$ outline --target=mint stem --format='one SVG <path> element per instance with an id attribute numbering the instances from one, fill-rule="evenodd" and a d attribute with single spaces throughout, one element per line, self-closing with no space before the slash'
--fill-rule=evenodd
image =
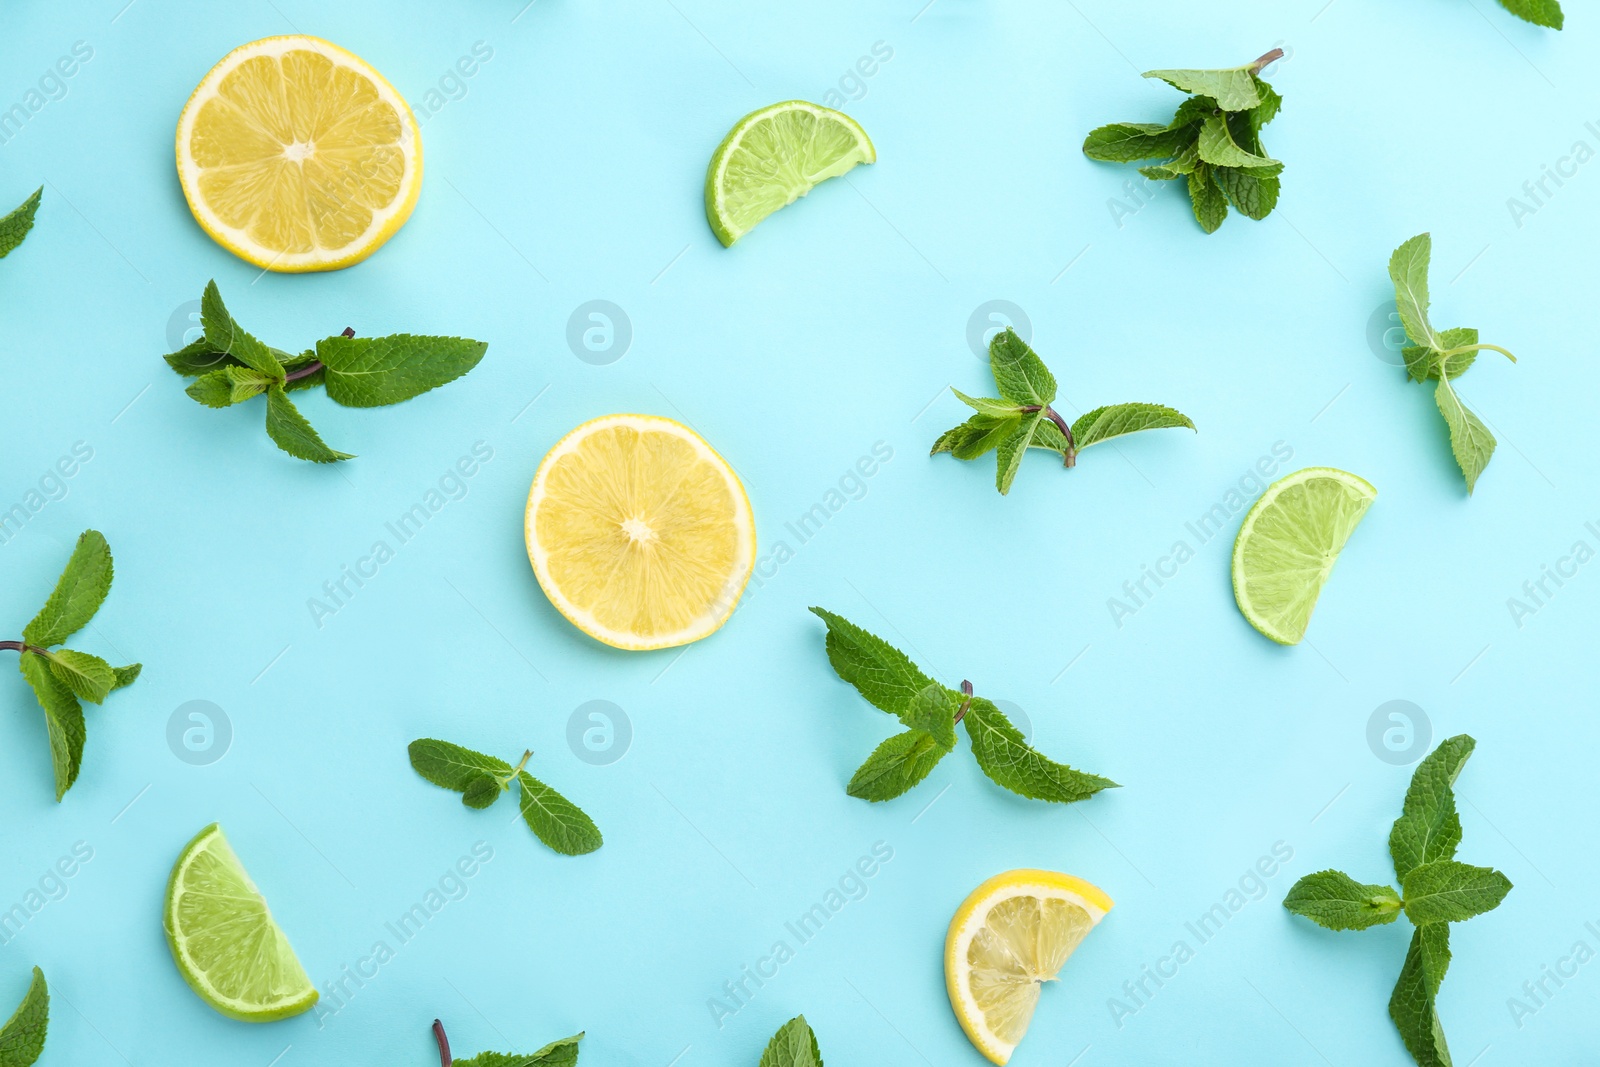
<path id="1" fill-rule="evenodd" d="M 46 655 L 48 650 L 38 647 L 29 645 L 21 641 L 0 641 L 0 651 L 6 650 L 22 652 L 31 652 L 42 655 Z"/>
<path id="2" fill-rule="evenodd" d="M 1066 440 L 1067 446 L 1064 452 L 1064 465 L 1069 468 L 1075 467 L 1076 453 L 1075 440 L 1069 425 L 1060 414 L 1050 406 L 1031 405 L 1022 407 L 1020 411 L 1024 414 L 1030 414 L 1038 412 L 1042 409 L 1046 415 L 1058 428 Z"/>
<path id="3" fill-rule="evenodd" d="M 308 377 L 324 369 L 325 364 L 320 361 L 314 361 L 306 366 L 288 374 L 284 380 L 284 384 Z M 355 330 L 347 326 L 342 332 L 343 337 L 355 337 Z"/>
<path id="4" fill-rule="evenodd" d="M 1275 48 L 1257 59 L 1251 66 L 1252 73 L 1258 73 L 1266 66 L 1284 57 L 1284 52 L 1282 48 Z"/>
<path id="5" fill-rule="evenodd" d="M 968 712 L 974 692 L 974 688 L 970 680 L 963 680 L 960 687 L 961 691 L 965 698 L 954 717 L 954 723 L 959 723 Z"/>
<path id="6" fill-rule="evenodd" d="M 441 1021 L 436 1018 L 431 1026 L 438 1045 L 440 1054 L 441 1067 L 453 1067 L 453 1060 L 450 1049 L 448 1039 Z"/>
<path id="7" fill-rule="evenodd" d="M 1517 362 L 1516 357 L 1509 351 L 1499 346 L 1488 344 L 1475 344 L 1450 349 L 1441 353 L 1442 358 L 1447 358 L 1473 351 L 1494 351 L 1504 355 L 1514 363 Z"/>
<path id="8" fill-rule="evenodd" d="M 514 778 L 524 770 L 532 755 L 532 750 L 525 750 L 520 762 L 513 770 L 511 777 Z"/>

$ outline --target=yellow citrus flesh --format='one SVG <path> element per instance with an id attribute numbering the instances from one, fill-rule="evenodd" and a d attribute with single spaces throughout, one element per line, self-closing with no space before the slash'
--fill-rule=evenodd
<path id="1" fill-rule="evenodd" d="M 540 585 L 558 610 L 588 635 L 617 648 L 643 650 L 688 644 L 716 631 L 732 613 L 751 573 L 755 552 L 754 522 L 748 498 L 732 467 L 692 430 L 668 418 L 620 413 L 596 419 L 575 428 L 548 453 L 535 475 L 525 517 L 526 544 Z"/>
<path id="2" fill-rule="evenodd" d="M 297 35 L 265 38 L 233 50 L 207 74 L 191 96 L 179 120 L 176 147 L 180 182 L 195 218 L 211 237 L 235 254 L 262 268 L 285 272 L 333 270 L 359 262 L 387 241 L 409 217 L 421 190 L 422 146 L 414 117 L 400 94 L 374 69 L 352 53 L 320 38 Z"/>
<path id="3" fill-rule="evenodd" d="M 1006 1064 L 1027 1030 L 1039 997 L 1040 984 L 1055 979 L 1064 962 L 1114 904 L 1103 891 L 1076 876 L 1024 868 L 1000 874 L 982 884 L 964 901 L 952 920 L 947 937 L 945 963 L 947 989 L 956 1017 L 977 1049 L 995 1064 Z"/>

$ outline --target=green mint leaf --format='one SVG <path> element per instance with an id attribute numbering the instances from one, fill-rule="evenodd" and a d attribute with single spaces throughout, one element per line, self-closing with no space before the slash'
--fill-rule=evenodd
<path id="1" fill-rule="evenodd" d="M 1417 926 L 1441 922 L 1460 922 L 1498 907 L 1513 885 L 1508 878 L 1497 870 L 1460 863 L 1454 860 L 1439 860 L 1414 867 L 1403 879 L 1404 908 L 1408 918 Z"/>
<path id="2" fill-rule="evenodd" d="M 56 798 L 58 803 L 75 782 L 81 768 L 86 732 L 82 709 L 71 690 L 52 673 L 45 658 L 31 652 L 24 652 L 21 657 L 21 672 L 28 682 L 45 713 L 56 786 Z"/>
<path id="3" fill-rule="evenodd" d="M 1419 1067 L 1452 1067 L 1452 1062 L 1436 1008 L 1435 998 L 1449 961 L 1448 924 L 1440 923 L 1414 929 L 1405 961 L 1390 1000 L 1389 1011 L 1406 1047 Z"/>
<path id="4" fill-rule="evenodd" d="M 445 741 L 424 738 L 413 741 L 408 747 L 408 755 L 412 766 L 417 773 L 432 784 L 463 793 L 478 779 L 485 776 L 501 780 L 508 778 L 513 772 L 511 765 L 493 757 Z"/>
<path id="5" fill-rule="evenodd" d="M 203 336 L 176 352 L 162 357 L 174 371 L 184 377 L 196 377 L 231 366 L 245 366 L 241 362 L 215 349 Z"/>
<path id="6" fill-rule="evenodd" d="M 1188 134 L 1186 143 L 1191 142 L 1198 136 L 1199 126 L 1208 118 L 1221 110 L 1215 99 L 1202 95 L 1189 97 L 1181 103 L 1167 129 L 1172 130 L 1184 130 Z"/>
<path id="7" fill-rule="evenodd" d="M 186 387 L 185 393 L 202 405 L 214 408 L 224 408 L 233 405 L 233 382 L 228 373 L 229 366 L 205 373 L 198 377 Z"/>
<path id="8" fill-rule="evenodd" d="M 1465 478 L 1469 494 L 1473 492 L 1477 480 L 1489 463 L 1497 443 L 1493 435 L 1479 417 L 1462 403 L 1447 378 L 1441 377 L 1436 388 L 1436 402 L 1448 426 L 1452 452 Z"/>
<path id="9" fill-rule="evenodd" d="M 1161 405 L 1145 403 L 1127 403 L 1096 408 L 1075 420 L 1071 427 L 1076 449 L 1080 452 L 1092 445 L 1131 433 L 1162 428 L 1196 428 L 1190 419 L 1174 409 Z"/>
<path id="10" fill-rule="evenodd" d="M 1256 154 L 1261 154 L 1259 135 L 1261 129 L 1275 118 L 1282 108 L 1282 98 L 1269 84 L 1258 77 L 1256 81 L 1262 102 L 1244 112 L 1254 139 L 1250 147 Z"/>
<path id="11" fill-rule="evenodd" d="M 1254 64 L 1237 68 L 1214 70 L 1156 70 L 1145 72 L 1142 77 L 1159 79 L 1185 92 L 1214 99 L 1218 107 L 1226 111 L 1241 111 L 1253 108 L 1261 103 L 1260 83 L 1255 75 Z"/>
<path id="12" fill-rule="evenodd" d="M 1390 886 L 1361 884 L 1338 870 L 1325 870 L 1304 876 L 1295 883 L 1282 903 L 1286 909 L 1331 930 L 1359 930 L 1395 921 L 1402 909 L 1401 897 Z"/>
<path id="13" fill-rule="evenodd" d="M 1268 167 L 1280 165 L 1277 160 L 1254 154 L 1236 144 L 1225 115 L 1214 115 L 1204 121 L 1197 143 L 1200 159 L 1217 166 L 1238 167 Z"/>
<path id="14" fill-rule="evenodd" d="M 1083 143 L 1083 153 L 1092 159 L 1111 162 L 1129 162 L 1147 159 L 1166 159 L 1176 155 L 1193 137 L 1184 126 L 1173 128 L 1160 125 L 1136 123 L 1115 123 L 1092 130 Z"/>
<path id="15" fill-rule="evenodd" d="M 81 534 L 55 587 L 42 610 L 23 630 L 23 639 L 28 644 L 41 647 L 57 646 L 89 622 L 103 603 L 112 584 L 114 567 L 109 547 L 102 534 L 92 529 Z"/>
<path id="16" fill-rule="evenodd" d="M 1117 783 L 1103 777 L 1082 772 L 1048 759 L 1029 746 L 1021 733 L 991 701 L 974 696 L 964 719 L 974 755 L 982 771 L 996 783 L 1011 791 L 1031 799 L 1068 803 L 1084 800 L 1103 789 L 1116 787 Z"/>
<path id="17" fill-rule="evenodd" d="M 935 683 L 901 652 L 887 642 L 837 615 L 818 606 L 811 609 L 827 626 L 826 649 L 829 661 L 838 676 L 853 686 L 871 704 L 911 725 L 907 718 L 910 707 L 920 693 Z"/>
<path id="18" fill-rule="evenodd" d="M 1533 24 L 1558 30 L 1562 29 L 1564 24 L 1564 16 L 1558 0 L 1499 0 L 1502 7 L 1521 18 Z"/>
<path id="19" fill-rule="evenodd" d="M 0 258 L 4 258 L 22 243 L 33 226 L 36 213 L 42 198 L 42 186 L 18 207 L 0 219 Z"/>
<path id="20" fill-rule="evenodd" d="M 279 448 L 297 458 L 320 463 L 329 463 L 355 458 L 353 455 L 334 450 L 327 446 L 314 429 L 294 405 L 281 385 L 273 385 L 268 391 L 266 426 L 269 436 Z"/>
<path id="21" fill-rule="evenodd" d="M 1478 355 L 1477 350 L 1456 353 L 1447 357 L 1440 353 L 1431 370 L 1431 377 L 1443 376 L 1452 380 L 1456 379 L 1473 365 Z M 1479 343 L 1479 330 L 1459 327 L 1444 330 L 1439 333 L 1440 342 L 1446 352 L 1461 348 L 1471 348 Z"/>
<path id="22" fill-rule="evenodd" d="M 1173 180 L 1185 177 L 1192 170 L 1192 166 L 1187 170 L 1179 169 L 1175 164 L 1168 164 L 1140 167 L 1139 172 L 1147 178 L 1158 181 Z"/>
<path id="23" fill-rule="evenodd" d="M 1022 406 L 1047 406 L 1055 399 L 1057 387 L 1054 377 L 1032 348 L 1009 327 L 992 339 L 990 346 L 990 361 L 993 374 L 1002 397 Z"/>
<path id="24" fill-rule="evenodd" d="M 1246 169 L 1225 166 L 1216 168 L 1213 173 L 1214 180 L 1232 206 L 1242 214 L 1254 220 L 1264 219 L 1275 208 L 1281 189 L 1281 180 L 1274 175 L 1260 177 Z"/>
<path id="25" fill-rule="evenodd" d="M 31 981 L 22 1001 L 6 1023 L 0 1027 L 0 1067 L 31 1067 L 41 1056 L 47 1037 L 49 998 L 47 985 L 43 972 L 37 967 L 33 967 Z"/>
<path id="26" fill-rule="evenodd" d="M 60 649 L 45 653 L 51 673 L 80 699 L 100 705 L 117 684 L 117 676 L 114 668 L 102 658 L 68 649 Z"/>
<path id="27" fill-rule="evenodd" d="M 534 778 L 525 771 L 519 771 L 517 777 L 521 794 L 520 799 L 521 811 L 525 822 L 537 837 L 552 850 L 565 855 L 580 855 L 596 851 L 603 843 L 601 833 L 589 816 L 558 792 Z"/>
<path id="28" fill-rule="evenodd" d="M 454 1059 L 454 1067 L 573 1067 L 578 1061 L 578 1045 L 584 1034 L 580 1033 L 549 1044 L 534 1053 L 528 1055 L 493 1053 L 483 1053 L 467 1059 Z"/>
<path id="29" fill-rule="evenodd" d="M 934 682 L 916 694 L 902 719 L 911 729 L 921 731 L 931 736 L 942 749 L 949 752 L 956 744 L 955 715 L 961 696 Z"/>
<path id="30" fill-rule="evenodd" d="M 1214 181 L 1211 165 L 1201 162 L 1188 176 L 1188 189 L 1196 219 L 1206 233 L 1214 233 L 1226 219 L 1228 211 L 1227 197 Z"/>
<path id="31" fill-rule="evenodd" d="M 781 1026 L 769 1042 L 760 1059 L 758 1067 L 824 1067 L 816 1036 L 802 1014 Z"/>
<path id="32" fill-rule="evenodd" d="M 1474 739 L 1464 734 L 1446 739 L 1420 763 L 1414 772 L 1404 800 L 1403 813 L 1391 829 L 1390 848 L 1397 876 L 1402 882 L 1411 870 L 1426 863 L 1452 858 L 1462 836 L 1452 786 L 1475 747 Z"/>
<path id="33" fill-rule="evenodd" d="M 846 791 L 849 796 L 873 802 L 882 802 L 901 796 L 924 780 L 950 749 L 942 746 L 932 735 L 917 729 L 909 729 L 882 742 L 854 774 L 847 785 Z"/>
<path id="34" fill-rule="evenodd" d="M 1053 421 L 1046 419 L 1036 427 L 1027 447 L 1047 450 L 1065 455 L 1068 445 L 1065 437 Z"/>
<path id="35" fill-rule="evenodd" d="M 505 789 L 502 779 L 490 774 L 477 774 L 468 782 L 463 791 L 462 802 L 468 807 L 481 810 L 490 807 L 500 796 Z"/>
<path id="36" fill-rule="evenodd" d="M 1002 419 L 1013 418 L 1021 414 L 1021 406 L 1010 401 L 994 398 L 977 398 L 971 397 L 952 387 L 951 392 L 965 404 L 974 409 L 981 415 Z"/>
<path id="37" fill-rule="evenodd" d="M 225 307 L 215 282 L 209 281 L 204 291 L 201 302 L 201 321 L 206 341 L 215 351 L 229 355 L 254 370 L 280 381 L 284 376 L 283 368 L 268 347 L 240 327 Z"/>
<path id="38" fill-rule="evenodd" d="M 998 418 L 977 413 L 964 423 L 947 431 L 939 437 L 930 451 L 930 456 L 948 451 L 958 459 L 967 460 L 975 459 L 998 446 L 1000 442 L 1010 435 L 1020 421 L 1020 417 Z"/>
<path id="39" fill-rule="evenodd" d="M 1402 353 L 1409 377 L 1412 381 L 1421 382 L 1438 378 L 1442 353 L 1430 347 L 1417 345 L 1409 345 L 1402 348 Z"/>
<path id="40" fill-rule="evenodd" d="M 1407 336 L 1420 345 L 1441 350 L 1441 341 L 1428 319 L 1429 299 L 1428 274 L 1431 256 L 1431 234 L 1423 233 L 1404 242 L 1393 252 L 1389 265 L 1389 273 L 1395 289 L 1396 307 Z"/>
<path id="41" fill-rule="evenodd" d="M 997 464 L 996 487 L 1003 496 L 1008 493 L 1023 458 L 1039 427 L 1046 419 L 1045 413 L 1040 411 L 1021 419 L 1015 427 L 997 444 Z"/>
<path id="42" fill-rule="evenodd" d="M 227 376 L 230 388 L 230 404 L 237 404 L 260 394 L 273 384 L 273 379 L 247 367 L 230 367 L 224 369 L 222 373 Z"/>
<path id="43" fill-rule="evenodd" d="M 142 664 L 136 663 L 126 666 L 113 668 L 115 679 L 112 687 L 113 691 L 131 684 L 138 678 L 142 670 Z"/>
<path id="44" fill-rule="evenodd" d="M 372 338 L 336 336 L 317 342 L 316 356 L 325 366 L 324 384 L 330 399 L 349 407 L 379 407 L 402 402 L 463 376 L 480 362 L 488 346 L 484 343 L 461 338 L 400 335 Z"/>

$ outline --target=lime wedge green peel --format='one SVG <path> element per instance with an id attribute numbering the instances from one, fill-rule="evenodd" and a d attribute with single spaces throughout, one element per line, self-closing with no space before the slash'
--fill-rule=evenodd
<path id="1" fill-rule="evenodd" d="M 1315 467 L 1297 471 L 1272 484 L 1245 516 L 1235 543 L 1232 564 L 1233 587 L 1239 609 L 1254 628 L 1279 644 L 1296 645 L 1303 637 L 1322 588 L 1342 549 L 1377 494 L 1377 489 L 1360 477 L 1335 468 Z"/>
<path id="2" fill-rule="evenodd" d="M 842 175 L 860 163 L 875 163 L 876 149 L 860 125 L 844 113 L 796 99 L 771 105 L 746 115 L 730 131 L 715 152 L 708 168 L 705 192 L 707 216 L 714 233 L 724 246 L 730 246 L 771 213 L 804 196 L 822 181 Z"/>
<path id="3" fill-rule="evenodd" d="M 184 849 L 171 872 L 166 896 L 164 924 L 171 953 L 183 978 L 200 998 L 220 1013 L 243 1021 L 268 1022 L 307 1012 L 318 1000 L 318 993 L 268 909 L 267 904 L 234 853 L 219 826 L 214 823 L 200 832 Z"/>

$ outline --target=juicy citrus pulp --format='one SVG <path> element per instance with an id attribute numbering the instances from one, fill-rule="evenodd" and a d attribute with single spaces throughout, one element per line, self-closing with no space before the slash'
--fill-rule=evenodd
<path id="1" fill-rule="evenodd" d="M 712 156 L 708 169 L 705 192 L 707 216 L 713 231 L 724 246 L 729 246 L 769 215 L 803 196 L 824 180 L 844 174 L 859 163 L 873 163 L 877 159 L 874 146 L 861 126 L 845 114 L 801 100 L 782 102 L 754 111 L 736 123 Z"/>
<path id="2" fill-rule="evenodd" d="M 754 564 L 755 534 L 749 499 L 731 467 L 694 431 L 668 418 L 620 413 L 595 419 L 574 429 L 547 454 L 535 475 L 526 511 L 525 532 L 529 554 L 540 585 L 555 606 L 585 633 L 615 647 L 639 650 L 683 645 L 717 630 L 734 610 Z"/>
<path id="3" fill-rule="evenodd" d="M 1040 983 L 1055 979 L 1064 962 L 1114 904 L 1104 892 L 1078 877 L 1049 871 L 1022 869 L 999 874 L 982 884 L 964 901 L 951 921 L 946 943 L 945 970 L 948 993 L 958 1021 L 979 1051 L 996 1064 L 1006 1064 L 1027 1029 L 1039 997 Z"/>
<path id="4" fill-rule="evenodd" d="M 163 918 L 168 943 L 179 971 L 197 995 L 220 1013 L 244 1021 L 263 1022 L 286 1018 L 308 1010 L 318 1001 L 318 992 L 297 959 L 287 939 L 217 824 L 210 824 L 185 847 L 170 875 Z"/>
<path id="5" fill-rule="evenodd" d="M 1246 515 L 1236 539 L 1232 563 L 1233 586 L 1239 609 L 1255 629 L 1280 644 L 1296 644 L 1302 639 L 1323 586 L 1343 546 L 1378 493 L 1371 484 L 1353 474 L 1333 468 L 1313 467 L 1290 474 L 1271 485 Z"/>
<path id="6" fill-rule="evenodd" d="M 262 268 L 288 272 L 338 269 L 364 259 L 389 239 L 409 217 L 420 191 L 423 152 L 415 120 L 404 100 L 376 70 L 350 52 L 317 37 L 297 35 L 266 38 L 237 48 L 221 60 L 196 87 L 179 119 L 176 148 L 180 181 L 192 211 L 204 230 L 231 252 Z"/>

